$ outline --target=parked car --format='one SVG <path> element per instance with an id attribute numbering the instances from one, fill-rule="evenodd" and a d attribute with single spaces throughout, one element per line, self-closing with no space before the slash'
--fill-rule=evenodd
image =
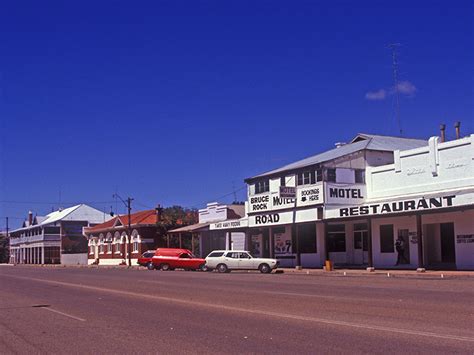
<path id="1" fill-rule="evenodd" d="M 206 270 L 206 263 L 205 259 L 195 257 L 190 250 L 185 249 L 163 248 L 158 248 L 153 256 L 151 261 L 153 266 L 152 269 L 160 269 L 164 271 L 173 270 L 177 268 L 181 268 L 187 270 Z"/>
<path id="2" fill-rule="evenodd" d="M 144 266 L 151 270 L 154 268 L 152 262 L 152 258 L 155 254 L 155 250 L 149 250 L 144 253 L 138 258 L 137 262 L 140 266 Z"/>
<path id="3" fill-rule="evenodd" d="M 247 251 L 239 251 L 233 250 L 229 251 L 221 250 L 217 250 L 210 253 L 206 258 L 206 265 L 209 270 L 215 269 L 221 273 L 229 272 L 232 270 L 258 270 L 262 273 L 271 273 L 272 270 L 278 268 L 278 262 L 276 259 L 264 258 L 255 258 Z"/>

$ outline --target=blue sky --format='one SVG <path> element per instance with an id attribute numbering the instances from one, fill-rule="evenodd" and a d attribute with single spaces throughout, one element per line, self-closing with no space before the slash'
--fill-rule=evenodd
<path id="1" fill-rule="evenodd" d="M 399 1 L 395 2 L 367 1 L 319 1 L 99 1 L 63 2 L 13 1 L 0 4 L 0 27 L 2 54 L 0 58 L 0 228 L 4 226 L 4 216 L 10 216 L 12 225 L 17 226 L 29 209 L 41 215 L 59 206 L 59 194 L 64 207 L 77 202 L 89 202 L 97 208 L 109 210 L 114 192 L 135 198 L 134 209 L 145 209 L 156 204 L 201 207 L 208 201 L 231 202 L 235 188 L 239 200 L 246 198 L 242 179 L 333 147 L 335 142 L 348 141 L 358 132 L 397 135 L 398 130 L 393 111 L 391 53 L 387 45 L 398 41 L 401 91 L 400 115 L 404 136 L 424 138 L 438 134 L 439 123 L 446 122 L 448 139 L 454 136 L 453 123 L 459 119 L 463 134 L 474 133 L 474 17 L 472 1 Z"/>

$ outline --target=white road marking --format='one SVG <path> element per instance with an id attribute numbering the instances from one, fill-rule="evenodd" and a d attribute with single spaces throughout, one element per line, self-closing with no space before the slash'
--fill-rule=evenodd
<path id="1" fill-rule="evenodd" d="M 312 317 L 295 315 L 261 310 L 254 310 L 238 307 L 213 304 L 187 300 L 179 299 L 172 297 L 158 296 L 105 288 L 43 279 L 8 275 L 1 275 L 8 277 L 69 287 L 89 290 L 145 299 L 164 301 L 176 304 L 190 305 L 195 307 L 210 308 L 232 312 L 254 314 L 278 318 L 310 322 L 324 324 L 347 327 L 377 331 L 419 336 L 451 340 L 470 342 L 474 342 L 474 337 L 456 335 L 444 334 L 429 332 L 396 328 L 334 320 Z"/>
<path id="2" fill-rule="evenodd" d="M 47 307 L 41 307 L 42 309 L 47 310 L 51 312 L 53 312 L 64 316 L 67 317 L 80 321 L 84 322 L 87 320 L 68 314 L 63 312 Z"/>

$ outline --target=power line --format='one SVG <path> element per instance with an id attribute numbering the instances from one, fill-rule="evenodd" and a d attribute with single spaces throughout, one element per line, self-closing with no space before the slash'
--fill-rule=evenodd
<path id="1" fill-rule="evenodd" d="M 11 204 L 36 204 L 55 205 L 59 202 L 57 201 L 52 201 L 48 202 L 42 201 L 25 201 L 5 200 L 0 200 L 0 203 Z M 116 202 L 114 201 L 62 201 L 62 203 L 67 204 L 108 204 Z"/>

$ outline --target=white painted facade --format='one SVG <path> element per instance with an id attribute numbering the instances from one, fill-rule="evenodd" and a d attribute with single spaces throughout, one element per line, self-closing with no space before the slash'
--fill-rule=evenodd
<path id="1" fill-rule="evenodd" d="M 367 197 L 361 206 L 329 206 L 325 210 L 325 219 L 357 218 L 372 217 L 373 262 L 375 267 L 393 267 L 397 260 L 397 251 L 381 252 L 381 226 L 393 226 L 395 240 L 399 234 L 408 235 L 408 263 L 399 267 L 417 268 L 423 261 L 423 266 L 436 268 L 455 267 L 459 269 L 474 269 L 474 134 L 465 138 L 441 143 L 438 137 L 432 137 L 426 147 L 403 151 L 396 151 L 394 155 L 394 163 L 376 167 L 367 167 Z M 422 260 L 418 256 L 418 243 L 417 226 L 415 214 L 421 214 L 422 234 Z"/>
<path id="2" fill-rule="evenodd" d="M 339 265 L 371 266 L 389 268 L 417 268 L 421 266 L 436 268 L 474 269 L 474 134 L 458 140 L 441 143 L 438 137 L 433 137 L 427 141 L 408 140 L 404 150 L 404 139 L 393 137 L 379 139 L 371 146 L 384 148 L 384 144 L 396 148 L 391 151 L 379 151 L 375 149 L 365 149 L 350 152 L 310 166 L 304 165 L 321 157 L 335 155 L 334 150 L 253 178 L 248 180 L 248 196 L 245 222 L 248 226 L 248 250 L 254 244 L 261 255 L 274 247 L 274 255 L 280 259 L 281 266 L 295 266 L 295 228 L 315 223 L 314 235 L 315 243 L 305 247 L 313 252 L 301 252 L 301 265 L 305 267 L 318 267 L 323 265 L 326 258 Z M 279 198 L 280 185 L 296 188 L 296 198 Z M 290 252 L 282 253 L 278 246 L 282 240 L 291 245 Z M 307 170 L 316 172 L 313 178 L 306 181 L 300 175 Z M 399 254 L 396 249 L 397 239 L 405 241 L 405 250 Z M 232 227 L 221 222 L 220 228 L 227 229 Z M 351 144 L 361 144 L 357 137 Z M 421 234 L 421 244 L 417 241 Z"/>

